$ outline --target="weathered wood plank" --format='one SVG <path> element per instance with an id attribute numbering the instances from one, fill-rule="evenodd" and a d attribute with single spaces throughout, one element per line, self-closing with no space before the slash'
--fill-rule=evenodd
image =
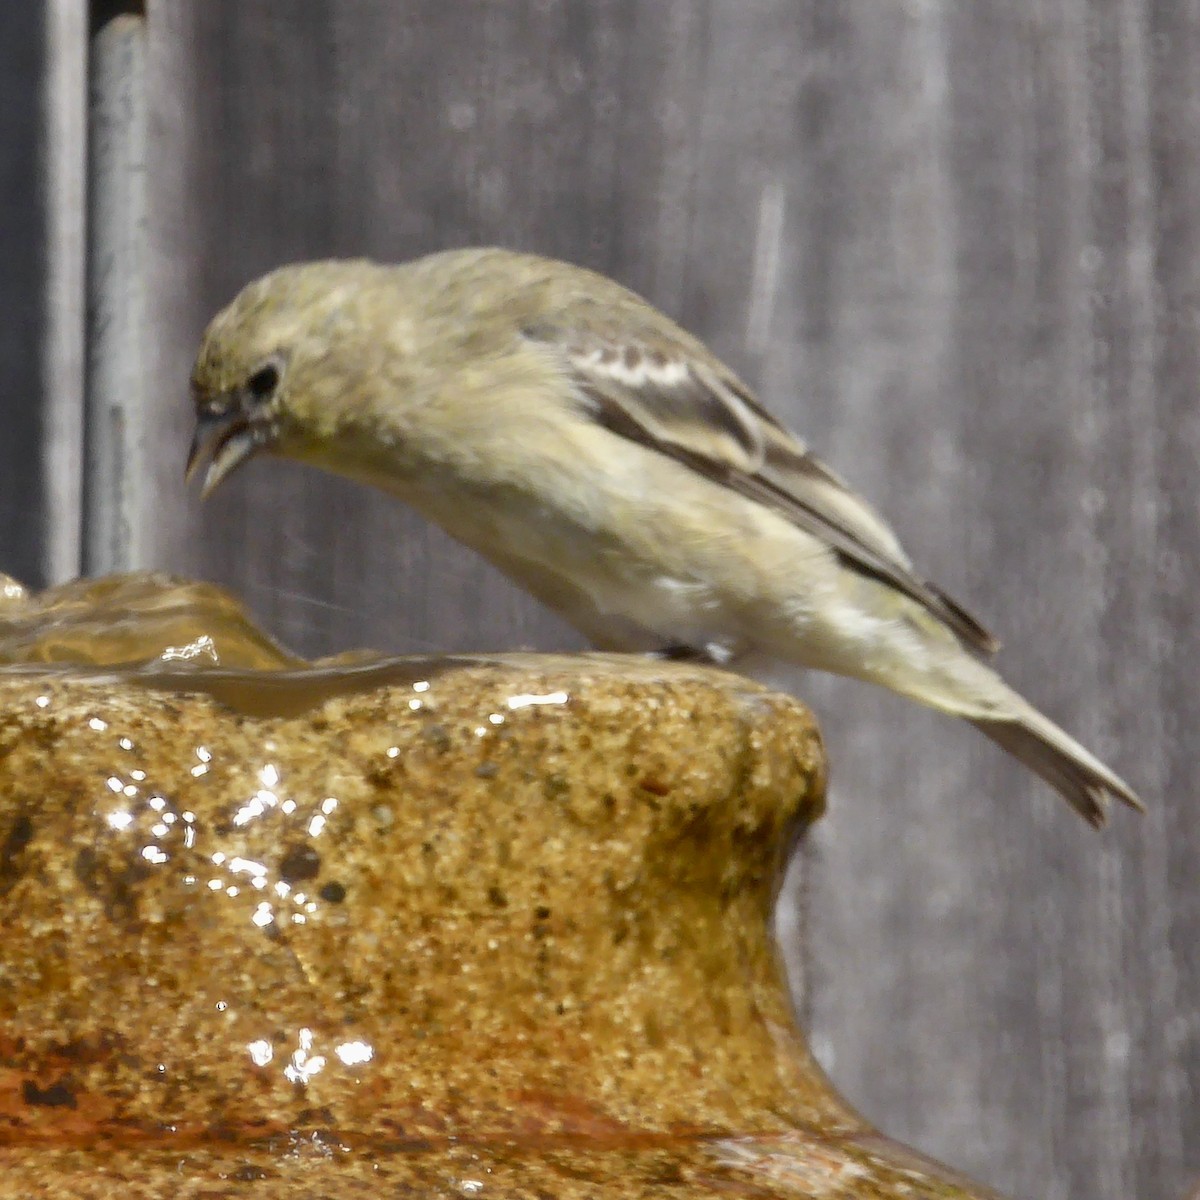
<path id="1" fill-rule="evenodd" d="M 812 906 L 813 1026 L 847 1092 L 889 1128 L 1019 1195 L 1174 1197 L 1200 1166 L 1197 1037 L 1187 998 L 1196 988 L 1196 957 L 1182 932 L 1180 863 L 1191 790 L 1178 773 L 1197 753 L 1194 664 L 1180 639 L 1195 626 L 1194 600 L 1170 602 L 1158 579 L 1196 535 L 1195 511 L 1170 531 L 1172 461 L 1195 461 L 1195 408 L 1168 410 L 1191 382 L 1163 351 L 1190 362 L 1194 264 L 1180 198 L 1164 213 L 1162 186 L 1196 165 L 1178 139 L 1193 86 L 1178 75 L 1198 33 L 1194 8 L 1151 11 L 1132 3 L 935 7 L 891 11 L 852 6 L 836 34 L 841 76 L 830 90 L 826 132 L 840 163 L 826 225 L 810 221 L 806 236 L 841 249 L 833 264 L 824 359 L 842 379 L 836 401 L 808 427 L 894 516 L 930 573 L 977 603 L 1008 640 L 1001 664 L 1040 703 L 1129 773 L 1153 805 L 1146 821 L 1122 819 L 1099 841 L 1063 821 L 1043 789 L 964 734 L 902 715 L 889 700 L 846 700 L 825 723 L 836 758 L 833 814 L 817 840 Z"/>

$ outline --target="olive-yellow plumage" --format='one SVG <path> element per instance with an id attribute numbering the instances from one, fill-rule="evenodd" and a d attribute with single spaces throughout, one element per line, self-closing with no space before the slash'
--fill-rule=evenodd
<path id="1" fill-rule="evenodd" d="M 868 680 L 969 721 L 1041 774 L 1092 824 L 1102 823 L 1110 797 L 1141 807 L 1130 787 L 1010 689 L 983 659 L 997 644 L 963 608 L 917 574 L 888 524 L 761 407 L 745 385 L 698 341 L 629 290 L 595 273 L 536 256 L 487 249 L 446 252 L 394 267 L 362 261 L 327 261 L 284 267 L 251 284 L 213 320 L 204 336 L 191 380 L 198 424 L 188 470 L 206 465 L 204 493 L 259 451 L 283 455 L 380 487 L 411 504 L 489 559 L 604 649 L 683 648 L 723 663 L 765 656 Z"/>

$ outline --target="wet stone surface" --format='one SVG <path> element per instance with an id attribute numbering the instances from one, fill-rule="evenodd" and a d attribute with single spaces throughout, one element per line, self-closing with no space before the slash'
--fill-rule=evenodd
<path id="1" fill-rule="evenodd" d="M 0 620 L 0 786 L 0 1196 L 696 1196 L 961 1197 L 984 1195 L 878 1137 L 831 1090 L 795 1030 L 767 925 L 783 852 L 823 803 L 823 761 L 816 728 L 800 705 L 717 670 L 605 656 L 377 660 L 362 656 L 298 667 L 244 622 L 234 601 L 145 576 L 74 589 L 60 618 L 45 598 L 12 596 Z M 195 644 L 218 648 L 181 660 L 162 651 Z"/>

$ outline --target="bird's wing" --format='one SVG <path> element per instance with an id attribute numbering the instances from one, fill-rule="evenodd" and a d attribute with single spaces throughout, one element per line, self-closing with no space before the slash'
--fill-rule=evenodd
<path id="1" fill-rule="evenodd" d="M 746 387 L 696 342 L 672 339 L 656 326 L 641 338 L 606 328 L 594 316 L 585 324 L 544 323 L 525 328 L 525 336 L 555 351 L 572 378 L 581 401 L 593 419 L 611 431 L 675 459 L 744 496 L 767 505 L 831 546 L 847 565 L 897 588 L 942 621 L 967 645 L 980 652 L 993 653 L 1000 644 L 976 619 L 933 585 L 919 578 L 892 530 L 862 499 L 763 408 Z"/>

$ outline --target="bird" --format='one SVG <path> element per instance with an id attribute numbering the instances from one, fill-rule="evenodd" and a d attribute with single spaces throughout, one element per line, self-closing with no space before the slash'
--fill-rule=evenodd
<path id="1" fill-rule="evenodd" d="M 399 265 L 338 258 L 285 265 L 246 285 L 204 330 L 189 384 L 197 423 L 185 470 L 207 496 L 245 462 L 261 455 L 282 455 L 381 489 L 407 503 L 487 559 L 580 631 L 597 649 L 694 657 L 733 669 L 763 659 L 859 678 L 969 722 L 1052 785 L 1092 826 L 1101 827 L 1113 800 L 1143 809 L 1130 785 L 1004 682 L 989 661 L 999 643 L 966 609 L 918 572 L 886 520 L 761 405 L 749 387 L 701 342 L 633 291 L 597 272 L 537 255 L 489 247 L 440 251 Z"/>

